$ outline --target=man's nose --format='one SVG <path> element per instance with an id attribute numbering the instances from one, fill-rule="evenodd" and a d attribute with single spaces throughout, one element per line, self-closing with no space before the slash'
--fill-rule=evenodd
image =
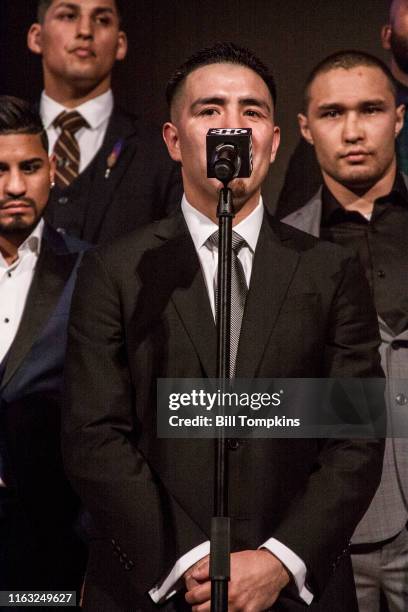
<path id="1" fill-rule="evenodd" d="M 93 23 L 91 17 L 87 15 L 83 15 L 78 18 L 77 24 L 77 36 L 87 39 L 92 38 L 94 34 L 93 29 Z"/>
<path id="2" fill-rule="evenodd" d="M 6 180 L 5 185 L 5 191 L 7 195 L 13 197 L 17 197 L 25 195 L 26 191 L 26 183 L 24 175 L 21 171 L 17 170 L 11 170 Z"/>
<path id="3" fill-rule="evenodd" d="M 343 127 L 343 138 L 345 142 L 355 142 L 364 139 L 364 128 L 363 123 L 357 113 L 349 113 L 345 115 Z"/>

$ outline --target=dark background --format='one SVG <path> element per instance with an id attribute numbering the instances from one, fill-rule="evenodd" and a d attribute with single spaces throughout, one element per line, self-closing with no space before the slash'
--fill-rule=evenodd
<path id="1" fill-rule="evenodd" d="M 298 139 L 296 114 L 299 110 L 304 79 L 312 66 L 329 53 L 344 48 L 356 48 L 369 51 L 387 60 L 387 54 L 382 50 L 379 37 L 381 27 L 387 20 L 388 0 L 126 0 L 124 26 L 129 38 L 129 52 L 126 61 L 116 68 L 114 82 L 115 95 L 120 104 L 161 124 L 166 118 L 166 107 L 164 99 L 164 87 L 170 73 L 193 51 L 219 40 L 229 40 L 249 47 L 274 69 L 278 88 L 277 120 L 282 130 L 282 142 L 278 158 L 271 171 L 265 191 L 270 201 L 274 201 L 280 188 L 288 159 Z M 41 91 L 40 58 L 31 55 L 26 48 L 26 32 L 35 15 L 36 0 L 0 0 L 0 74 L 1 92 L 37 100 Z"/>

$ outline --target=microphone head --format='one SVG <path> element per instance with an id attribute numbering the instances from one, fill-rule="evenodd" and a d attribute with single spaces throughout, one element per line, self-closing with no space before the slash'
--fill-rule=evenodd
<path id="1" fill-rule="evenodd" d="M 239 177 L 245 178 L 250 176 L 252 171 L 252 130 L 248 128 L 213 128 L 208 131 L 206 139 L 207 157 L 207 178 L 216 178 L 226 185 L 233 179 Z"/>

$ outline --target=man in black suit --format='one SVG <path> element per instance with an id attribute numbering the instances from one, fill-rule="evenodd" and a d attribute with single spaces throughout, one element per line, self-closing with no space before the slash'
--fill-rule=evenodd
<path id="1" fill-rule="evenodd" d="M 83 263 L 73 301 L 67 360 L 67 410 L 64 429 L 64 448 L 67 473 L 94 518 L 99 534 L 91 543 L 84 599 L 84 610 L 108 611 L 154 610 L 159 602 L 169 609 L 209 610 L 208 543 L 212 508 L 213 442 L 208 440 L 157 439 L 156 427 L 156 384 L 158 378 L 198 378 L 215 376 L 216 330 L 214 323 L 214 283 L 219 254 L 211 238 L 215 230 L 219 181 L 206 178 L 205 136 L 209 128 L 241 127 L 252 128 L 254 169 L 249 179 L 235 179 L 232 184 L 236 209 L 234 228 L 242 244 L 237 258 L 248 290 L 235 365 L 237 378 L 381 376 L 377 349 L 379 340 L 375 315 L 360 267 L 348 252 L 334 245 L 322 243 L 269 217 L 262 204 L 261 187 L 279 144 L 279 129 L 274 123 L 275 84 L 269 70 L 249 51 L 223 42 L 188 59 L 170 80 L 167 91 L 172 120 L 164 125 L 164 137 L 173 160 L 182 161 L 184 190 L 181 212 L 94 252 Z M 229 440 L 230 513 L 232 521 L 231 581 L 229 585 L 230 609 L 293 611 L 306 609 L 336 612 L 354 612 L 357 606 L 347 546 L 351 533 L 364 512 L 379 482 L 383 444 L 377 440 L 264 440 Z"/>
<path id="2" fill-rule="evenodd" d="M 323 182 L 323 178 L 314 148 L 308 141 L 301 137 L 289 161 L 284 183 L 278 200 L 276 215 L 281 219 L 303 206 L 313 197 Z M 397 90 L 397 104 L 407 105 L 408 101 L 408 4 L 407 0 L 390 0 L 389 21 L 382 27 L 381 38 L 382 47 L 390 52 L 390 70 L 396 82 Z M 403 128 L 396 142 L 398 169 L 408 175 L 408 114 L 406 114 Z M 301 114 L 306 112 L 305 105 Z"/>
<path id="3" fill-rule="evenodd" d="M 38 22 L 32 25 L 28 34 L 28 46 L 32 52 L 41 55 L 44 77 L 44 89 L 40 103 L 40 111 L 50 142 L 50 149 L 55 152 L 57 159 L 56 185 L 47 208 L 46 218 L 53 226 L 92 243 L 104 242 L 163 216 L 179 205 L 182 190 L 179 169 L 169 158 L 159 132 L 139 118 L 116 107 L 111 89 L 111 75 L 114 62 L 125 59 L 127 48 L 126 34 L 120 29 L 121 9 L 117 0 L 38 0 Z"/>
<path id="4" fill-rule="evenodd" d="M 67 320 L 76 272 L 84 247 L 78 240 L 58 233 L 42 219 L 54 173 L 54 165 L 48 160 L 46 136 L 39 117 L 31 111 L 26 102 L 2 95 L 0 102 L 0 584 L 1 590 L 79 590 L 84 575 L 85 557 L 84 546 L 74 530 L 79 504 L 63 472 L 60 448 L 60 407 L 63 365 L 65 354 Z"/>

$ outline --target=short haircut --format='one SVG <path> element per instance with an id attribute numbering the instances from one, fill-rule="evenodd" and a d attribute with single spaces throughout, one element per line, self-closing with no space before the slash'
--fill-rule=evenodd
<path id="1" fill-rule="evenodd" d="M 306 79 L 303 96 L 303 112 L 307 112 L 310 99 L 310 93 L 311 87 L 315 79 L 320 75 L 336 69 L 340 69 L 349 70 L 361 66 L 373 67 L 379 69 L 385 76 L 389 83 L 390 88 L 395 99 L 397 95 L 397 87 L 396 82 L 390 70 L 385 63 L 375 56 L 362 51 L 352 50 L 343 50 L 330 55 L 317 64 Z"/>
<path id="2" fill-rule="evenodd" d="M 218 42 L 212 47 L 201 49 L 186 60 L 173 74 L 168 82 L 166 89 L 166 99 L 169 107 L 171 110 L 174 99 L 180 90 L 188 75 L 200 67 L 208 65 L 227 63 L 245 66 L 253 71 L 260 76 L 267 86 L 272 98 L 274 106 L 276 105 L 276 86 L 274 78 L 271 72 L 267 66 L 247 48 L 240 47 L 230 42 Z"/>
<path id="3" fill-rule="evenodd" d="M 4 135 L 21 134 L 40 135 L 42 144 L 48 154 L 48 138 L 40 117 L 38 113 L 33 111 L 29 103 L 16 97 L 2 95 L 0 98 L 0 136 Z"/>
<path id="4" fill-rule="evenodd" d="M 45 15 L 47 11 L 52 4 L 53 0 L 38 0 L 37 9 L 37 20 L 40 24 L 44 22 Z M 119 21 L 122 20 L 124 4 L 124 0 L 115 0 L 115 4 L 117 12 L 119 17 Z"/>

